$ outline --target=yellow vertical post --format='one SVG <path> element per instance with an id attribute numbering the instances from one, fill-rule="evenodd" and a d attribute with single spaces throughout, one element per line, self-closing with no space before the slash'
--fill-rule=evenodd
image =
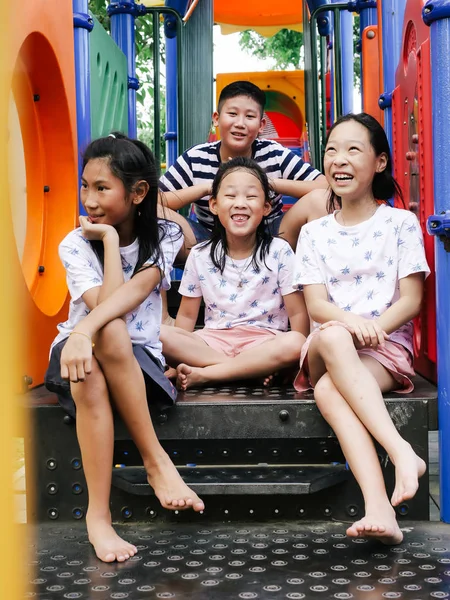
<path id="1" fill-rule="evenodd" d="M 19 414 L 18 409 L 18 379 L 15 371 L 20 324 L 24 317 L 16 312 L 17 304 L 14 298 L 14 283 L 16 275 L 13 271 L 11 258 L 16 251 L 11 223 L 7 155 L 9 86 L 4 84 L 9 79 L 7 71 L 11 67 L 8 54 L 10 37 L 14 33 L 9 20 L 9 8 L 11 4 L 5 0 L 0 0 L 0 180 L 1 184 L 0 205 L 0 383 L 0 527 L 1 534 L 0 553 L 0 582 L 1 598 L 15 600 L 23 596 L 23 575 L 26 552 L 23 547 L 24 541 L 21 537 L 19 528 L 15 523 L 13 485 L 14 437 L 17 434 Z"/>

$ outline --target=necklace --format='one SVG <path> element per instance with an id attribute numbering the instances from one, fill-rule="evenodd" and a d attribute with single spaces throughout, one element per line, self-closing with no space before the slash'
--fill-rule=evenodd
<path id="1" fill-rule="evenodd" d="M 242 288 L 247 281 L 244 277 L 244 273 L 249 266 L 253 258 L 252 254 L 246 261 L 243 266 L 239 268 L 231 257 L 230 255 L 229 258 L 231 262 L 232 267 L 238 271 L 238 283 L 237 287 Z"/>
<path id="2" fill-rule="evenodd" d="M 379 207 L 379 205 L 377 204 L 369 216 L 363 221 L 368 220 L 375 214 L 375 213 Z M 342 209 L 341 209 L 335 214 L 339 214 L 341 220 L 343 225 L 346 226 L 347 226 L 342 214 Z M 361 222 L 363 222 L 362 220 Z"/>

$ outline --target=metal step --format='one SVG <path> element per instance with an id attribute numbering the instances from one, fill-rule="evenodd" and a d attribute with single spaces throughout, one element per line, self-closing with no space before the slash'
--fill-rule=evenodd
<path id="1" fill-rule="evenodd" d="M 344 465 L 309 466 L 304 467 L 296 466 L 285 466 L 281 467 L 265 465 L 251 466 L 189 467 L 177 467 L 184 481 L 197 493 L 201 495 L 236 495 L 251 494 L 266 495 L 270 494 L 285 495 L 311 494 L 335 485 L 344 481 L 349 478 L 349 472 Z M 122 467 L 113 470 L 112 485 L 131 494 L 143 496 L 153 495 L 153 490 L 148 484 L 144 467 Z"/>

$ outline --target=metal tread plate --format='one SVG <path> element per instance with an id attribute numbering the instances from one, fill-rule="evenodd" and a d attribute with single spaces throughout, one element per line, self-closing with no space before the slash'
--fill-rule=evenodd
<path id="1" fill-rule="evenodd" d="M 30 549 L 27 570 L 28 590 L 26 596 L 47 600 L 68 598 L 106 600 L 114 599 L 147 600 L 159 599 L 212 600 L 326 599 L 357 600 L 396 598 L 403 600 L 420 600 L 450 597 L 450 526 L 439 523 L 402 523 L 405 538 L 400 546 L 386 547 L 375 540 L 351 539 L 345 536 L 347 524 L 340 522 L 248 523 L 225 524 L 207 528 L 198 524 L 180 524 L 172 526 L 154 524 L 122 525 L 117 528 L 120 534 L 138 547 L 138 555 L 124 563 L 103 563 L 96 558 L 87 538 L 83 522 L 67 528 L 54 523 L 29 528 Z"/>
<path id="2" fill-rule="evenodd" d="M 241 466 L 199 467 L 195 468 L 183 467 L 178 467 L 178 470 L 187 484 L 198 494 L 202 495 L 217 494 L 228 495 L 251 494 L 311 494 L 330 487 L 345 480 L 350 476 L 344 465 L 327 465 L 325 466 L 285 466 L 281 467 L 267 466 Z M 113 469 L 112 484 L 118 488 L 135 495 L 153 495 L 153 490 L 148 484 L 145 469 L 141 467 L 125 467 Z"/>

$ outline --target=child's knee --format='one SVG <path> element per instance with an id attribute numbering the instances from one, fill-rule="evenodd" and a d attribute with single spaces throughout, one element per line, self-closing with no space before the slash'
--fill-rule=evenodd
<path id="1" fill-rule="evenodd" d="M 336 389 L 331 378 L 328 374 L 324 374 L 316 384 L 314 388 L 314 398 L 323 416 L 326 417 L 326 414 L 332 410 L 333 410 L 333 395 L 336 391 Z"/>
<path id="2" fill-rule="evenodd" d="M 319 342 L 321 350 L 329 350 L 335 352 L 337 350 L 341 350 L 350 343 L 353 347 L 353 342 L 351 334 L 344 326 L 334 325 L 320 331 L 319 336 Z"/>
<path id="3" fill-rule="evenodd" d="M 98 411 L 103 409 L 102 399 L 109 404 L 109 398 L 107 385 L 102 371 L 97 361 L 93 358 L 91 374 L 87 375 L 85 381 L 77 383 L 71 384 L 71 393 L 75 404 L 78 408 L 81 406 Z"/>
<path id="4" fill-rule="evenodd" d="M 294 362 L 299 360 L 301 349 L 305 341 L 305 337 L 301 333 L 292 331 L 281 336 L 281 338 L 276 340 L 280 342 L 279 347 L 280 360 L 284 362 Z"/>
<path id="5" fill-rule="evenodd" d="M 115 319 L 103 327 L 98 333 L 95 340 L 95 355 L 100 361 L 109 360 L 114 360 L 119 361 L 132 355 L 132 345 L 125 321 L 122 319 Z"/>

